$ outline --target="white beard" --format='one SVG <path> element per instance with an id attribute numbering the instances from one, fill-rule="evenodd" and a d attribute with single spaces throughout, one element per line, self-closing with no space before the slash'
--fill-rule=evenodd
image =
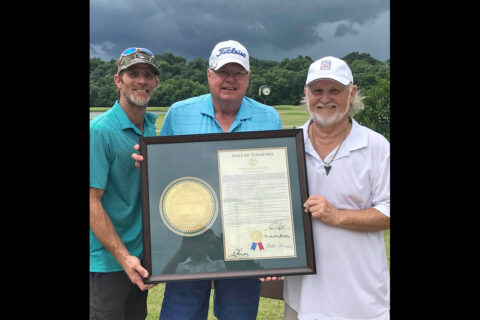
<path id="1" fill-rule="evenodd" d="M 344 112 L 341 112 L 337 111 L 331 116 L 327 117 L 323 117 L 311 109 L 309 104 L 308 97 L 307 95 L 307 104 L 309 113 L 315 123 L 321 126 L 329 126 L 338 123 L 348 112 L 350 108 L 351 103 L 349 101 L 346 108 Z M 317 107 L 327 107 L 330 105 L 324 105 L 320 103 L 319 103 L 312 109 L 316 110 Z"/>

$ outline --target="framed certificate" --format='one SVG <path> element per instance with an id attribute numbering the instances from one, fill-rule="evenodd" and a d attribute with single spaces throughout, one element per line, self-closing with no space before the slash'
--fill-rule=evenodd
<path id="1" fill-rule="evenodd" d="M 279 130 L 213 134 L 140 137 L 140 152 L 144 158 L 141 167 L 142 190 L 144 266 L 151 276 L 144 282 L 151 283 L 170 281 L 311 274 L 316 272 L 311 223 L 311 215 L 304 212 L 303 204 L 308 197 L 303 135 L 302 129 Z"/>

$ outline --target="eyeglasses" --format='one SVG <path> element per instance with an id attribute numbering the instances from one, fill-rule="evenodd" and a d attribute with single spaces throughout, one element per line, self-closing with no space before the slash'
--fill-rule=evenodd
<path id="1" fill-rule="evenodd" d="M 245 79 L 249 73 L 248 71 L 241 71 L 231 72 L 224 70 L 218 70 L 218 71 L 211 69 L 213 71 L 219 76 L 224 79 L 226 79 L 231 76 L 232 76 L 237 80 L 241 79 Z"/>
<path id="2" fill-rule="evenodd" d="M 127 49 L 122 52 L 121 56 L 125 56 L 130 55 L 134 53 L 139 52 L 145 53 L 151 56 L 152 57 L 154 57 L 154 54 L 149 50 L 145 48 L 140 48 L 132 47 Z"/>

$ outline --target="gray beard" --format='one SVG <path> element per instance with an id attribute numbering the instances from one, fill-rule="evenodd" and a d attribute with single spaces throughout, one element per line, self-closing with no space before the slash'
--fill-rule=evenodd
<path id="1" fill-rule="evenodd" d="M 150 99 L 150 97 L 149 97 L 144 100 L 139 100 L 134 97 L 133 94 L 131 95 L 125 95 L 125 98 L 131 103 L 139 107 L 146 108 Z"/>

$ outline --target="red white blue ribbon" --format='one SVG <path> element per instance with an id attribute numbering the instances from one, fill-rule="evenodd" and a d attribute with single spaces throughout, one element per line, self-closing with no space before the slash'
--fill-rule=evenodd
<path id="1" fill-rule="evenodd" d="M 264 249 L 262 242 L 252 242 L 251 250 L 255 251 L 257 244 L 258 244 L 259 249 L 262 250 Z"/>

